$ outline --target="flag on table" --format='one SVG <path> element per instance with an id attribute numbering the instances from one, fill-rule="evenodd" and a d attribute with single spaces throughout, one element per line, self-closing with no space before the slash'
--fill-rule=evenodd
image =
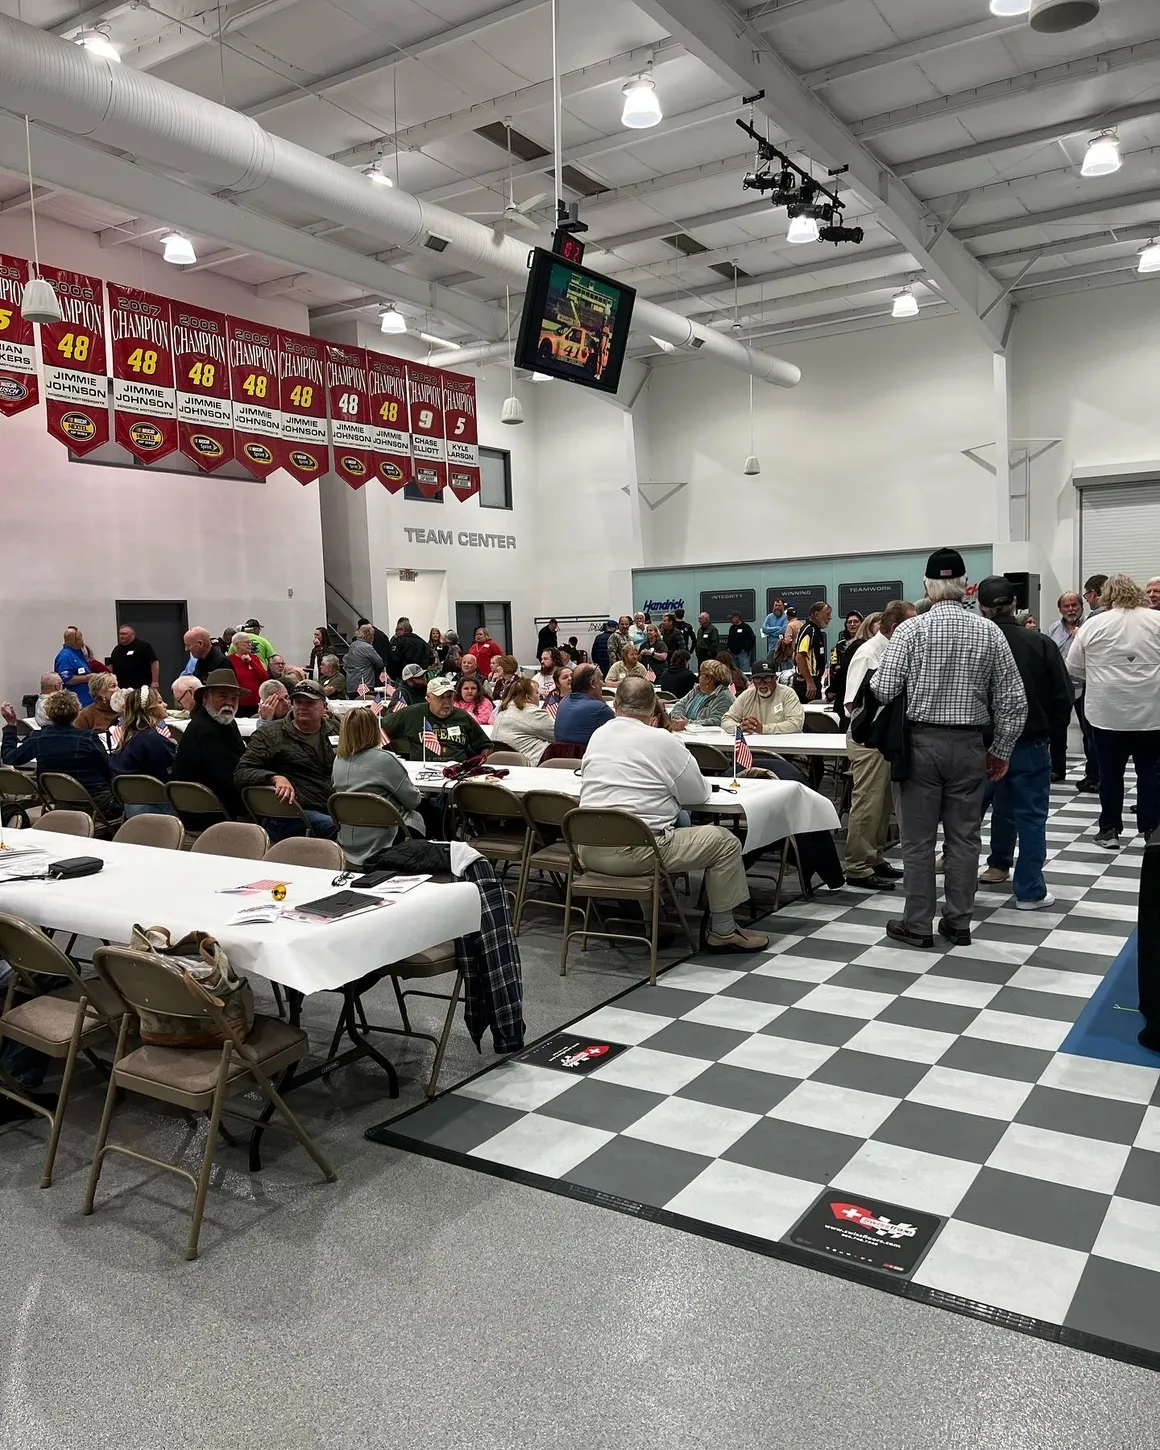
<path id="1" fill-rule="evenodd" d="M 555 720 L 559 707 L 559 700 L 548 700 L 545 704 L 545 708 L 548 714 Z"/>
<path id="2" fill-rule="evenodd" d="M 356 692 L 360 697 L 364 697 L 370 693 L 370 689 L 365 682 L 361 682 L 357 687 Z"/>
<path id="3" fill-rule="evenodd" d="M 443 753 L 443 747 L 439 738 L 436 734 L 433 726 L 429 719 L 425 718 L 422 735 L 422 742 L 424 750 L 440 757 Z"/>
<path id="4" fill-rule="evenodd" d="M 738 724 L 735 737 L 735 770 L 747 770 L 752 768 L 753 764 L 752 752 L 745 739 L 742 727 Z"/>

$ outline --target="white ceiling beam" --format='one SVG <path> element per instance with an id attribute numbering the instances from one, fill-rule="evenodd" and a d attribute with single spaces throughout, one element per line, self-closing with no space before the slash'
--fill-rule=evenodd
<path id="1" fill-rule="evenodd" d="M 985 269 L 950 232 L 928 245 L 929 217 L 922 205 L 884 165 L 854 139 L 844 125 L 806 89 L 765 40 L 722 0 L 636 0 L 637 6 L 665 27 L 743 96 L 765 90 L 755 107 L 826 166 L 849 166 L 842 183 L 877 212 L 880 223 L 895 236 L 944 295 L 969 320 L 986 345 L 999 352 L 1008 309 L 1005 304 L 993 310 L 985 321 L 980 314 L 1001 290 Z"/>
<path id="2" fill-rule="evenodd" d="M 929 302 L 921 304 L 920 318 L 893 319 L 891 306 L 885 305 L 836 314 L 828 318 L 805 319 L 775 328 L 758 327 L 742 335 L 746 343 L 763 339 L 781 338 L 787 341 L 807 341 L 880 326 L 904 326 L 920 320 L 929 320 L 954 315 L 955 308 L 932 298 Z"/>
<path id="3" fill-rule="evenodd" d="M 154 39 L 142 42 L 123 52 L 123 60 L 127 60 L 135 70 L 150 71 L 204 44 L 217 43 L 219 36 L 219 22 L 223 34 L 232 36 L 238 28 L 269 17 L 295 4 L 296 0 L 236 0 L 233 4 L 222 6 L 220 13 L 214 9 L 187 16 L 175 15 Z"/>
<path id="4" fill-rule="evenodd" d="M 71 36 L 80 30 L 98 22 L 109 18 L 129 8 L 127 0 L 103 0 L 103 2 L 86 7 L 72 14 L 62 21 L 46 28 L 49 33 L 59 36 Z"/>
<path id="5" fill-rule="evenodd" d="M 20 211 L 30 206 L 30 195 L 25 191 L 0 203 L 0 214 Z M 57 190 L 51 187 L 34 185 L 32 199 L 37 205 L 47 201 L 57 194 Z"/>
<path id="6" fill-rule="evenodd" d="M 432 51 L 460 40 L 481 34 L 506 21 L 520 17 L 543 6 L 547 0 L 511 0 L 502 7 L 456 26 L 435 31 L 404 46 L 395 46 L 355 66 L 314 79 L 303 88 L 282 91 L 246 108 L 244 114 L 255 117 L 265 116 L 281 107 L 306 98 L 307 94 L 323 98 L 328 92 L 360 79 L 386 71 L 409 59 L 418 59 Z"/>
<path id="7" fill-rule="evenodd" d="M 105 249 L 140 241 L 173 230 L 173 226 L 159 225 L 140 218 L 136 218 L 101 230 L 97 234 L 99 246 Z"/>
<path id="8" fill-rule="evenodd" d="M 1076 269 L 1056 278 L 1046 277 L 1038 279 L 1034 285 L 1028 285 L 1021 289 L 1021 301 L 1032 301 L 1064 295 L 1068 293 L 1100 289 L 1108 286 L 1132 284 L 1152 280 L 1140 276 L 1135 262 L 1128 262 L 1118 267 L 1107 267 L 1095 272 L 1090 272 L 1085 269 Z"/>
<path id="9" fill-rule="evenodd" d="M 940 214 L 946 209 L 954 207 L 962 197 L 966 204 L 1008 193 L 1019 193 L 1026 185 L 1052 179 L 1069 178 L 1078 186 L 1090 187 L 1091 182 L 1080 177 L 1079 166 L 1070 162 L 1063 166 L 1029 174 L 1007 177 L 1001 180 L 986 183 L 965 193 L 953 193 L 924 199 L 924 204 Z M 1160 145 L 1121 152 L 1124 163 L 1139 162 L 1147 158 L 1160 157 Z"/>
<path id="10" fill-rule="evenodd" d="M 119 242 L 176 228 L 283 262 L 318 275 L 337 278 L 387 298 L 407 302 L 458 322 L 476 336 L 496 338 L 506 334 L 502 310 L 380 263 L 221 198 L 198 191 L 161 173 L 34 124 L 32 128 L 36 179 L 72 193 L 155 218 L 160 212 L 170 225 L 162 227 L 139 221 L 124 229 L 131 235 L 118 237 Z M 0 112 L 0 167 L 19 171 L 26 165 L 24 119 Z"/>
<path id="11" fill-rule="evenodd" d="M 231 248 L 201 259 L 195 263 L 182 269 L 187 272 L 193 272 L 208 271 L 252 255 L 251 251 Z"/>
<path id="12" fill-rule="evenodd" d="M 1033 255 L 1045 257 L 1099 249 L 1105 247 L 1149 240 L 1160 232 L 1160 221 L 1126 226 L 1117 226 L 1050 243 L 988 254 L 985 259 L 989 267 L 996 267 L 1016 264 Z"/>
<path id="13" fill-rule="evenodd" d="M 781 22 L 813 15 L 835 7 L 845 0 L 767 0 L 767 2 L 745 10 L 744 17 L 758 33 L 771 31 Z"/>
<path id="14" fill-rule="evenodd" d="M 1029 146 L 1058 141 L 1077 134 L 1092 133 L 1140 119 L 1146 119 L 1160 113 L 1160 98 L 1124 107 L 1107 109 L 961 147 L 907 161 L 893 163 L 892 169 L 897 176 L 904 178 L 920 173 Z"/>
<path id="15" fill-rule="evenodd" d="M 764 300 L 757 297 L 739 301 L 738 310 L 744 324 L 747 319 L 785 315 L 800 308 L 875 292 L 898 290 L 903 285 L 916 285 L 921 283 L 921 274 L 911 270 L 897 275 L 872 278 L 819 287 Z M 689 316 L 720 312 L 724 321 L 732 323 L 733 310 L 731 301 L 728 306 L 696 306 L 682 310 Z M 753 284 L 746 282 L 747 288 Z"/>
<path id="16" fill-rule="evenodd" d="M 314 274 L 307 272 L 295 272 L 284 276 L 272 279 L 255 285 L 253 289 L 255 296 L 265 299 L 280 296 L 312 281 Z"/>
<path id="17" fill-rule="evenodd" d="M 876 114 L 850 124 L 851 135 L 866 140 L 933 119 L 963 114 L 978 107 L 1085 81 L 1090 81 L 1121 70 L 1137 67 L 1160 59 L 1160 38 L 1078 58 L 1057 65 L 1027 72 L 910 106 Z"/>
<path id="18" fill-rule="evenodd" d="M 947 51 L 981 39 L 999 36 L 1018 30 L 1026 30 L 1026 16 L 1013 19 L 992 17 L 897 44 L 847 60 L 830 64 L 801 74 L 801 81 L 813 90 L 842 79 L 873 72 L 901 62 Z"/>
<path id="19" fill-rule="evenodd" d="M 1026 213 L 998 220 L 961 228 L 957 235 L 963 241 L 1064 222 L 1130 207 L 1160 205 L 1160 187 L 1112 196 L 1106 196 L 1045 211 Z"/>
<path id="20" fill-rule="evenodd" d="M 860 264 L 880 265 L 893 262 L 898 264 L 895 270 L 879 274 L 878 286 L 887 285 L 891 276 L 899 272 L 915 272 L 914 262 L 902 248 L 885 248 L 860 256 L 849 254 L 830 258 L 807 267 L 783 267 L 761 274 L 752 274 L 738 279 L 738 290 L 744 307 L 746 294 L 763 292 L 768 303 L 810 295 L 818 290 L 803 285 L 811 278 Z M 705 309 L 685 304 L 706 299 L 722 299 L 732 307 L 733 281 L 722 277 L 718 283 L 692 287 L 681 287 L 678 294 L 664 304 L 687 315 L 704 310 L 715 310 L 717 304 Z M 664 294 L 656 294 L 652 300 L 661 301 Z M 861 278 L 857 283 L 876 280 L 872 278 Z"/>
<path id="21" fill-rule="evenodd" d="M 681 284 L 680 269 L 734 262 L 743 268 L 747 251 L 768 246 L 768 242 L 754 239 L 743 244 L 715 249 L 687 258 L 675 252 L 663 262 L 622 266 L 600 264 L 599 271 L 614 275 L 624 282 L 641 283 L 650 279 L 678 289 L 683 297 L 710 296 L 732 288 L 732 280 L 713 285 L 686 287 Z M 895 246 L 874 249 L 848 248 L 819 261 L 795 259 L 794 263 L 761 274 L 753 273 L 740 279 L 741 288 L 751 287 L 763 282 L 767 285 L 780 279 L 802 278 L 854 266 L 891 261 L 909 256 L 902 247 Z M 674 310 L 680 310 L 674 302 Z"/>

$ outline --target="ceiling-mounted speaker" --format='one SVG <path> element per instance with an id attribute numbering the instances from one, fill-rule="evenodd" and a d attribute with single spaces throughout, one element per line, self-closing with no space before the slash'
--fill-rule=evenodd
<path id="1" fill-rule="evenodd" d="M 1081 28 L 1097 18 L 1100 12 L 1100 0 L 1032 0 L 1030 11 L 1029 22 L 1032 29 L 1042 33 L 1063 33 Z"/>

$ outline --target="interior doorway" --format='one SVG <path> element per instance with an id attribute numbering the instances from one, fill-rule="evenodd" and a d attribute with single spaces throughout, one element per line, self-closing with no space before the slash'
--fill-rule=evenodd
<path id="1" fill-rule="evenodd" d="M 188 601 L 169 600 L 119 601 L 115 605 L 117 626 L 130 625 L 138 636 L 152 646 L 159 660 L 159 680 L 162 693 L 168 698 L 170 685 L 183 669 L 188 659 L 183 640 L 188 627 Z"/>
<path id="2" fill-rule="evenodd" d="M 511 602 L 461 602 L 456 603 L 456 626 L 461 648 L 465 650 L 472 644 L 475 630 L 481 626 L 485 627 L 496 642 L 501 644 L 508 654 L 511 650 Z"/>

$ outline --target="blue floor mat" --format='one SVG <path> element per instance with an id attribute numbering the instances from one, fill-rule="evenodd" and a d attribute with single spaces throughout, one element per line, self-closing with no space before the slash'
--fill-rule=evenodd
<path id="1" fill-rule="evenodd" d="M 1154 1068 L 1160 1065 L 1160 1054 L 1143 1047 L 1137 1042 L 1137 1035 L 1143 1026 L 1143 1019 L 1137 1008 L 1137 932 L 1133 931 L 1060 1048 L 1063 1053 Z"/>

